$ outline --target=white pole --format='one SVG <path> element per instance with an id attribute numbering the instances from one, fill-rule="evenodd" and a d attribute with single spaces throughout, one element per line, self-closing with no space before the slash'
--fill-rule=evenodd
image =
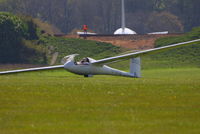
<path id="1" fill-rule="evenodd" d="M 122 19 L 121 17 L 122 21 L 122 32 L 124 35 L 125 31 L 125 7 L 124 0 L 122 0 L 122 9 L 121 7 L 122 11 L 122 17 L 121 15 Z"/>

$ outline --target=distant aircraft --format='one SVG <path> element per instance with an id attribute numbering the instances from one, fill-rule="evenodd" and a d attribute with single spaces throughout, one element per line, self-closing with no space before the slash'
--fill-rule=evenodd
<path id="1" fill-rule="evenodd" d="M 78 35 L 97 35 L 97 33 L 87 32 L 88 33 L 82 32 L 77 32 Z"/>
<path id="2" fill-rule="evenodd" d="M 148 35 L 155 35 L 160 34 L 158 35 L 164 34 L 162 35 L 169 34 L 169 32 L 168 31 L 164 31 L 162 32 L 156 32 L 148 33 Z"/>
<path id="3" fill-rule="evenodd" d="M 89 77 L 95 75 L 110 75 L 121 76 L 138 78 L 141 77 L 141 67 L 140 56 L 141 56 L 158 52 L 175 48 L 187 45 L 196 43 L 200 43 L 200 39 L 196 39 L 198 40 L 195 40 L 179 43 L 166 46 L 137 52 L 125 54 L 123 55 L 113 57 L 97 60 L 95 60 L 89 57 L 85 58 L 79 62 L 76 62 L 74 58 L 79 54 L 75 54 L 64 57 L 62 61 L 64 65 L 50 66 L 46 67 L 32 68 L 27 69 L 15 70 L 0 72 L 0 75 L 7 74 L 17 73 L 24 72 L 32 71 L 45 70 L 61 68 L 63 68 L 68 71 L 79 75 L 84 75 L 85 77 Z M 130 66 L 130 72 L 126 72 L 112 68 L 106 65 L 108 64 L 125 60 L 128 60 L 126 59 L 131 59 Z"/>

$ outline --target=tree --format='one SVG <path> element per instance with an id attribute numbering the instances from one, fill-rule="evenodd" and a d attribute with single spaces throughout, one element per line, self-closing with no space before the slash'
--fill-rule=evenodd
<path id="1" fill-rule="evenodd" d="M 170 33 L 183 32 L 183 26 L 181 22 L 179 21 L 178 17 L 168 12 L 164 12 L 158 13 L 159 12 L 155 12 L 151 14 L 148 18 L 146 22 L 146 24 L 149 29 L 148 33 L 149 32 L 154 32 L 165 31 L 169 31 Z"/>
<path id="2" fill-rule="evenodd" d="M 4 12 L 0 14 L 0 35 L 1 39 L 0 44 L 0 51 L 1 49 L 0 56 L 0 62 L 4 62 L 11 61 L 9 62 L 15 61 L 19 61 L 20 59 L 19 54 L 18 54 L 20 50 L 21 46 L 19 45 L 21 40 L 21 36 L 22 37 L 26 35 L 25 29 L 26 31 L 26 27 L 25 25 L 19 18 L 14 16 L 14 15 L 8 13 L 4 13 Z"/>
<path id="3" fill-rule="evenodd" d="M 43 54 L 37 51 L 38 50 L 33 49 L 31 45 L 29 45 L 30 47 L 29 49 L 26 44 L 26 39 L 32 40 L 33 39 L 37 39 L 36 30 L 35 24 L 29 19 L 27 17 L 26 21 L 17 16 L 13 15 L 14 14 L 4 12 L 0 12 L 0 63 L 19 63 L 27 62 L 29 58 L 36 57 L 38 56 L 36 55 L 41 55 Z M 25 53 L 26 51 L 26 55 Z"/>
<path id="4" fill-rule="evenodd" d="M 121 14 L 121 9 L 120 0 L 58 0 L 6 0 L 6 2 L 0 4 L 0 10 L 12 12 L 18 14 L 22 14 L 29 15 L 35 18 L 39 18 L 40 19 L 56 26 L 64 32 L 69 33 L 74 29 L 80 29 L 82 24 L 86 24 L 94 31 L 100 33 L 113 33 L 121 24 L 120 18 Z M 138 0 L 125 0 L 126 11 L 127 17 L 127 26 L 133 29 L 137 29 L 137 33 L 143 33 L 149 28 L 145 28 L 145 21 L 148 15 L 158 11 L 158 13 L 167 12 L 178 17 L 178 18 L 184 26 L 184 30 L 187 31 L 195 27 L 200 25 L 200 7 L 199 9 L 200 1 L 198 0 Z"/>

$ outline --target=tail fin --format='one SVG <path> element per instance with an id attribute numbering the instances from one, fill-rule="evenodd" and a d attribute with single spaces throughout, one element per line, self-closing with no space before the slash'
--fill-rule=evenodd
<path id="1" fill-rule="evenodd" d="M 135 57 L 137 58 L 132 58 L 130 62 L 130 73 L 134 75 L 134 77 L 139 78 L 141 77 L 141 61 L 140 57 Z"/>

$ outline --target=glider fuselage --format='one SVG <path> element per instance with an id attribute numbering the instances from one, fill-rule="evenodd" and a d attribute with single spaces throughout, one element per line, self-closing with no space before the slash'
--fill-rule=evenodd
<path id="1" fill-rule="evenodd" d="M 130 73 L 115 69 L 105 65 L 101 66 L 98 66 L 90 64 L 87 65 L 75 64 L 74 61 L 67 61 L 69 62 L 65 63 L 64 68 L 68 71 L 76 74 L 83 75 L 112 75 L 121 76 L 130 77 L 134 77 L 134 75 Z"/>

